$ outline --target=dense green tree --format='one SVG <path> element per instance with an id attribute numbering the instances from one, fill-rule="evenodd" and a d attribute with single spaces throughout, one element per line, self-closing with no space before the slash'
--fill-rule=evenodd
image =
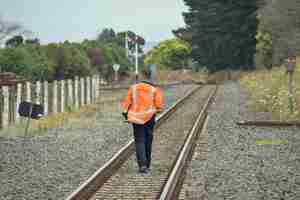
<path id="1" fill-rule="evenodd" d="M 47 53 L 45 48 L 37 44 L 33 44 L 29 45 L 25 45 L 20 48 L 23 48 L 29 54 L 31 63 L 27 63 L 32 67 L 29 67 L 29 73 L 28 77 L 32 80 L 48 80 L 52 78 L 54 74 L 54 63 L 47 57 Z"/>
<path id="2" fill-rule="evenodd" d="M 144 46 L 146 41 L 145 40 L 142 36 L 137 35 L 132 31 L 129 31 L 125 32 L 121 32 L 117 33 L 116 41 L 119 46 L 121 47 L 125 47 L 125 42 L 126 34 L 127 32 L 128 41 L 128 45 L 129 49 L 133 54 L 135 51 L 135 43 L 138 42 L 139 46 L 139 53 L 143 53 L 143 49 L 142 46 Z"/>
<path id="3" fill-rule="evenodd" d="M 271 33 L 266 30 L 260 29 L 256 37 L 257 41 L 256 52 L 255 59 L 257 68 L 258 67 L 264 67 L 270 69 L 272 68 L 273 62 L 273 42 Z"/>
<path id="4" fill-rule="evenodd" d="M 259 18 L 260 24 L 259 29 L 259 33 L 262 34 L 262 33 L 267 34 L 271 37 L 272 47 L 268 53 L 260 51 L 257 52 L 258 62 L 259 65 L 266 65 L 260 60 L 272 60 L 272 64 L 278 65 L 283 63 L 287 55 L 288 49 L 293 49 L 296 53 L 300 54 L 300 1 L 294 0 L 265 0 L 265 5 L 260 8 L 259 13 Z M 264 42 L 264 38 L 259 37 L 259 46 Z"/>
<path id="5" fill-rule="evenodd" d="M 75 76 L 84 76 L 97 73 L 98 72 L 108 79 L 113 76 L 112 69 L 113 64 L 120 64 L 121 66 L 120 72 L 128 71 L 132 65 L 126 55 L 124 45 L 118 45 L 118 38 L 120 34 L 117 36 L 111 28 L 102 33 L 101 40 L 85 40 L 80 43 L 66 41 L 62 43 L 52 43 L 45 45 L 41 45 L 38 39 L 31 39 L 20 42 L 16 45 L 15 39 L 9 42 L 8 42 L 11 48 L 0 49 L 0 65 L 2 71 L 13 72 L 32 80 L 45 79 L 50 80 L 71 78 Z M 143 37 L 139 42 L 144 43 Z"/>
<path id="6" fill-rule="evenodd" d="M 189 44 L 186 42 L 182 40 L 178 39 L 170 39 L 172 40 L 167 40 L 162 42 L 155 48 L 150 52 L 148 54 L 145 59 L 145 63 L 148 64 L 152 64 L 154 63 L 159 65 L 162 67 L 167 67 L 173 69 L 177 69 L 182 68 L 186 66 L 187 59 L 189 58 L 191 52 L 191 48 Z"/>
<path id="7" fill-rule="evenodd" d="M 31 58 L 27 51 L 24 50 L 26 49 L 14 48 L 5 48 L 0 51 L 0 64 L 3 72 L 4 71 L 9 72 L 13 72 L 19 75 L 26 76 L 26 73 L 30 71 L 29 68 L 32 66 L 28 65 L 31 63 Z"/>
<path id="8" fill-rule="evenodd" d="M 173 31 L 177 36 L 189 42 L 192 47 L 192 55 L 193 59 L 203 66 L 207 66 L 211 72 L 227 68 L 252 68 L 256 45 L 256 35 L 258 23 L 256 15 L 258 8 L 258 4 L 259 0 L 246 1 L 224 0 L 203 0 L 199 1 L 191 0 L 184 0 L 189 9 L 188 11 L 183 14 L 186 23 L 186 27 Z"/>
<path id="9" fill-rule="evenodd" d="M 105 61 L 102 49 L 98 48 L 91 48 L 87 50 L 87 54 L 90 61 L 91 66 L 95 68 L 97 71 L 102 73 L 103 66 L 105 63 Z"/>
<path id="10" fill-rule="evenodd" d="M 7 48 L 0 51 L 0 65 L 2 66 L 2 70 L 5 71 L 13 72 L 24 77 L 28 79 L 34 80 L 41 79 L 50 79 L 53 75 L 53 64 L 48 59 L 45 50 L 34 45 L 22 46 L 15 48 Z"/>
<path id="11" fill-rule="evenodd" d="M 107 43 L 114 42 L 116 39 L 116 35 L 115 31 L 111 28 L 107 28 L 103 29 L 99 35 L 98 34 L 97 40 L 100 42 Z"/>
<path id="12" fill-rule="evenodd" d="M 85 52 L 82 51 L 71 44 L 62 44 L 55 48 L 54 53 L 54 57 L 53 57 L 55 65 L 55 79 L 61 79 L 70 78 L 77 75 L 85 76 L 90 74 L 93 72 L 92 71 L 89 60 Z"/>

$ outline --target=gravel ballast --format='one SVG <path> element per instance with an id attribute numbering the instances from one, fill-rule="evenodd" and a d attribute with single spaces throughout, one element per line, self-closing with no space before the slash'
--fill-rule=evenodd
<path id="1" fill-rule="evenodd" d="M 75 189 L 101 166 L 107 161 L 124 145 L 132 138 L 132 131 L 130 125 L 123 123 L 121 115 L 118 111 L 117 113 L 102 113 L 94 118 L 84 120 L 90 122 L 84 125 L 80 120 L 64 126 L 59 129 L 49 131 L 44 135 L 27 138 L 24 144 L 22 138 L 0 138 L 0 200 L 58 200 L 63 199 Z M 194 87 L 196 85 L 179 85 L 169 87 L 165 89 L 166 101 L 166 108 L 171 105 Z"/>
<path id="2" fill-rule="evenodd" d="M 243 118 L 249 110 L 246 109 L 247 96 L 241 90 L 238 83 L 229 82 L 219 87 L 215 103 L 211 107 L 209 114 L 209 119 L 207 133 L 207 137 L 199 137 L 206 140 L 208 145 L 202 145 L 195 154 L 194 158 L 190 164 L 184 186 L 181 192 L 182 199 L 197 199 L 222 200 L 226 199 L 235 200 L 296 200 L 300 199 L 300 129 L 295 127 L 285 128 L 255 127 L 240 127 L 235 123 Z M 201 156 L 198 154 L 203 152 L 208 155 Z M 201 140 L 197 141 L 200 145 Z M 206 146 L 206 150 L 202 147 Z"/>

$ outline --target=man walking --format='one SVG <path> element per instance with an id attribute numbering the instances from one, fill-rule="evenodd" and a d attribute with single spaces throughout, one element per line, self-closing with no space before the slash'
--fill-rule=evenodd
<path id="1" fill-rule="evenodd" d="M 149 171 L 151 163 L 151 156 L 153 136 L 153 132 L 155 124 L 155 119 L 156 113 L 161 112 L 164 103 L 163 94 L 160 88 L 156 87 L 154 84 L 149 81 L 150 77 L 150 71 L 143 71 L 143 75 L 145 80 L 135 84 L 129 88 L 127 97 L 123 103 L 124 110 L 123 115 L 133 126 L 133 130 L 136 150 L 136 155 L 140 173 L 146 173 Z"/>

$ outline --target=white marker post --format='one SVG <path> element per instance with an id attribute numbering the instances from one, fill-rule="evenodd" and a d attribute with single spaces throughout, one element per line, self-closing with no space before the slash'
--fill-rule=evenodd
<path id="1" fill-rule="evenodd" d="M 115 77 L 114 78 L 117 83 L 118 80 L 118 72 L 120 68 L 120 65 L 118 64 L 114 64 L 113 67 L 115 73 Z"/>

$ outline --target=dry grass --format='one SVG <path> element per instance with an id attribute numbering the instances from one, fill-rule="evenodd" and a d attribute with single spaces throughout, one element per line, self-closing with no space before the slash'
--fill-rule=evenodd
<path id="1" fill-rule="evenodd" d="M 158 72 L 158 79 L 160 84 L 172 83 L 179 82 L 187 82 L 191 81 L 198 82 L 203 82 L 203 84 L 206 80 L 208 75 L 206 72 L 196 72 L 189 70 L 177 70 L 175 71 L 163 70 Z"/>
<path id="2" fill-rule="evenodd" d="M 121 105 L 121 101 L 125 96 L 127 94 L 127 90 L 116 90 L 114 91 L 102 91 L 99 99 L 97 103 L 93 105 L 87 105 L 83 107 L 76 111 L 72 111 L 72 109 L 68 112 L 58 113 L 55 115 L 50 115 L 43 118 L 39 120 L 31 120 L 29 131 L 28 135 L 40 135 L 44 134 L 49 130 L 59 128 L 65 126 L 73 128 L 91 128 L 96 125 L 96 116 L 97 114 L 101 115 L 102 114 L 109 118 L 119 115 L 122 111 Z M 27 119 L 22 119 L 22 123 L 10 127 L 5 129 L 0 130 L 0 137 L 6 137 L 23 136 L 25 130 Z"/>
<path id="3" fill-rule="evenodd" d="M 209 74 L 208 78 L 207 76 L 207 83 L 212 84 L 221 84 L 226 81 L 228 80 L 237 81 L 240 79 L 241 75 L 241 71 L 222 70 L 212 74 Z"/>

